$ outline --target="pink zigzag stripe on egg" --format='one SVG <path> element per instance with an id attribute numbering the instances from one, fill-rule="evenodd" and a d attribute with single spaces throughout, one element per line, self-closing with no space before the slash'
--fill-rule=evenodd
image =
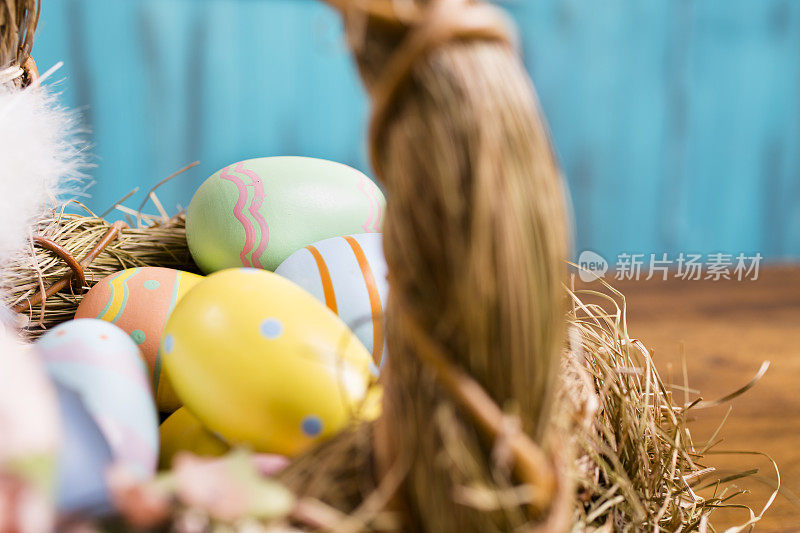
<path id="1" fill-rule="evenodd" d="M 359 190 L 366 196 L 368 200 L 370 205 L 370 209 L 369 216 L 366 222 L 361 226 L 365 232 L 370 232 L 370 226 L 373 222 L 374 212 L 375 214 L 374 200 L 373 196 L 367 191 L 365 180 L 367 179 L 363 176 L 361 176 L 358 185 Z"/>
<path id="2" fill-rule="evenodd" d="M 371 193 L 375 199 L 377 210 L 377 216 L 375 220 L 373 225 L 373 229 L 376 233 L 380 232 L 380 223 L 382 215 L 382 210 L 380 198 L 376 193 L 375 188 L 371 189 Z"/>
<path id="3" fill-rule="evenodd" d="M 150 393 L 150 385 L 149 381 L 139 365 L 127 362 L 123 357 L 108 357 L 106 353 L 100 354 L 93 351 L 89 345 L 82 340 L 76 340 L 57 345 L 43 353 L 46 364 L 75 364 L 101 368 L 123 377 L 144 388 Z M 138 355 L 136 358 L 138 363 Z"/>
<path id="4" fill-rule="evenodd" d="M 266 249 L 268 245 L 270 235 L 269 226 L 260 211 L 265 195 L 262 181 L 259 175 L 252 170 L 244 168 L 242 163 L 238 163 L 235 169 L 236 172 L 247 175 L 252 181 L 252 185 L 254 188 L 254 197 L 249 209 L 252 216 L 258 223 L 260 231 L 260 240 L 257 248 L 253 253 L 251 257 L 252 261 L 252 265 L 258 268 L 262 268 L 260 261 L 260 257 Z"/>
<path id="5" fill-rule="evenodd" d="M 242 211 L 247 201 L 247 191 L 246 186 L 242 180 L 236 176 L 229 174 L 230 166 L 223 168 L 220 174 L 220 178 L 230 181 L 235 184 L 238 190 L 238 196 L 237 201 L 234 207 L 234 216 L 243 226 L 245 233 L 245 243 L 240 255 L 243 266 L 252 266 L 247 257 L 247 255 L 253 247 L 255 239 L 255 229 L 251 222 L 246 217 Z"/>

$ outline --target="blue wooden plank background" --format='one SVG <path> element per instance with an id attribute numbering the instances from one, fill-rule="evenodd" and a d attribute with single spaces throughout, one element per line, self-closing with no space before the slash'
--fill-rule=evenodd
<path id="1" fill-rule="evenodd" d="M 793 0 L 520 0 L 502 3 L 519 23 L 525 60 L 533 76 L 570 189 L 576 219 L 576 250 L 592 249 L 611 259 L 621 252 L 758 252 L 774 260 L 800 257 L 800 2 Z M 196 186 L 208 175 L 232 161 L 263 155 L 294 154 L 334 159 L 367 171 L 364 137 L 367 114 L 366 99 L 344 45 L 339 20 L 327 7 L 310 0 L 46 0 L 34 53 L 42 71 L 61 59 L 66 65 L 57 74 L 65 103 L 83 108 L 97 157 L 91 206 L 100 211 L 137 185 L 142 185 L 138 200 L 155 181 L 197 158 L 202 165 L 170 183 L 158 193 L 166 206 L 187 205 Z"/>

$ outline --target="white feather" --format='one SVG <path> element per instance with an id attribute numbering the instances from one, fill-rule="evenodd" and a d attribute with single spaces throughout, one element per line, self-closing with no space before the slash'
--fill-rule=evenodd
<path id="1" fill-rule="evenodd" d="M 17 254 L 26 252 L 32 227 L 48 209 L 52 209 L 65 194 L 73 194 L 80 189 L 87 163 L 86 143 L 82 138 L 77 114 L 59 104 L 57 96 L 46 86 L 35 85 L 22 90 L 13 87 L 0 85 L 0 278 L 3 266 Z"/>

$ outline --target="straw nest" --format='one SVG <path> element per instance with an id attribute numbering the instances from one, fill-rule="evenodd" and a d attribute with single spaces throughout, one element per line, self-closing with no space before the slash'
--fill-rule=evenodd
<path id="1" fill-rule="evenodd" d="M 564 290 L 572 305 L 566 316 L 569 327 L 568 339 L 564 345 L 554 423 L 566 440 L 564 448 L 574 460 L 567 474 L 573 481 L 568 510 L 573 531 L 704 531 L 713 531 L 711 516 L 716 509 L 737 505 L 732 498 L 741 492 L 730 488 L 737 476 L 726 475 L 723 480 L 708 464 L 710 445 L 693 443 L 687 424 L 692 409 L 704 406 L 694 401 L 679 405 L 673 398 L 671 386 L 663 381 L 644 345 L 627 334 L 625 297 L 605 284 L 596 290 Z M 387 506 L 401 473 L 396 472 L 388 484 L 377 483 L 370 425 L 350 429 L 297 460 L 279 478 L 301 497 L 291 514 L 279 522 L 303 529 L 321 529 L 333 531 L 396 530 L 401 524 L 396 510 Z M 147 217 L 141 227 L 126 229 L 86 269 L 86 289 L 103 276 L 131 266 L 158 266 L 194 270 L 186 245 L 182 213 L 166 220 Z M 72 273 L 62 259 L 39 247 L 2 272 L 2 278 L 14 280 L 5 304 L 21 303 L 41 289 Z M 42 233 L 80 257 L 92 250 L 113 225 L 97 216 L 64 213 L 60 210 L 39 224 Z M 81 298 L 81 291 L 68 288 L 48 298 L 45 305 L 24 312 L 30 337 L 72 317 Z M 526 499 L 525 487 L 513 487 L 501 493 L 477 486 L 465 487 L 450 496 L 462 505 L 489 509 Z M 734 532 L 759 519 L 771 501 Z M 460 456 L 458 439 L 449 442 L 450 451 Z M 185 512 L 176 501 L 175 518 Z"/>
<path id="2" fill-rule="evenodd" d="M 693 442 L 688 425 L 692 410 L 708 407 L 732 400 L 753 386 L 769 366 L 765 363 L 752 381 L 718 401 L 703 401 L 698 397 L 679 404 L 673 396 L 674 385 L 663 381 L 649 352 L 642 342 L 629 336 L 626 321 L 627 311 L 624 296 L 603 281 L 601 288 L 568 291 L 574 305 L 568 315 L 570 340 L 564 354 L 561 391 L 559 399 L 564 415 L 562 428 L 570 433 L 578 456 L 573 474 L 576 480 L 575 530 L 636 531 L 713 531 L 710 520 L 712 512 L 725 507 L 740 507 L 732 499 L 741 493 L 731 483 L 754 472 L 720 475 L 706 462 L 715 449 L 722 425 L 707 443 Z M 755 524 L 771 505 L 780 488 L 780 477 L 774 463 L 778 487 L 759 512 L 750 511 L 750 517 L 744 524 L 726 530 L 732 532 L 744 530 Z M 687 392 L 689 384 L 685 382 L 680 388 Z"/>
<path id="3" fill-rule="evenodd" d="M 713 512 L 727 508 L 743 509 L 735 498 L 744 492 L 735 485 L 737 480 L 754 475 L 756 471 L 719 473 L 709 462 L 722 436 L 722 424 L 708 442 L 694 443 L 688 426 L 692 411 L 732 400 L 753 386 L 766 371 L 766 364 L 751 382 L 717 402 L 702 402 L 699 397 L 681 404 L 673 397 L 673 384 L 665 383 L 644 343 L 628 336 L 625 297 L 601 279 L 590 289 L 577 290 L 563 289 L 572 303 L 566 317 L 570 331 L 563 350 L 558 390 L 552 422 L 563 439 L 563 455 L 573 460 L 560 463 L 573 484 L 566 510 L 572 532 L 651 531 L 715 531 L 711 518 Z M 387 506 L 398 479 L 376 484 L 375 460 L 370 426 L 355 427 L 296 461 L 281 476 L 282 481 L 301 495 L 314 494 L 300 500 L 291 518 L 299 525 L 333 531 L 396 531 L 402 522 L 397 510 Z M 531 497 L 527 487 L 519 486 L 501 490 L 475 485 L 463 487 L 447 496 L 460 504 L 487 512 L 517 505 Z M 750 517 L 743 523 L 725 530 L 729 533 L 748 530 L 767 512 L 780 489 L 780 475 L 773 461 L 778 486 L 760 510 L 748 510 Z M 455 436 L 444 453 L 457 457 L 468 457 Z"/>
<path id="4" fill-rule="evenodd" d="M 66 204 L 38 222 L 29 249 L 3 268 L 0 278 L 3 286 L 3 304 L 18 313 L 18 321 L 24 335 L 32 341 L 48 329 L 64 321 L 72 319 L 85 291 L 105 276 L 125 268 L 157 266 L 197 272 L 189 252 L 185 236 L 185 217 L 183 213 L 170 217 L 139 216 L 128 224 L 121 222 L 111 223 L 86 210 L 87 214 L 65 213 Z M 78 264 L 84 278 L 79 283 L 76 272 L 65 259 L 65 254 Z M 45 292 L 49 297 L 41 299 Z"/>

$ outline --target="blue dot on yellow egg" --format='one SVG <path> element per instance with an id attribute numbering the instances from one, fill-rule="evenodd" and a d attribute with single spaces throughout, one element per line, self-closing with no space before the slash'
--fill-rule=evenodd
<path id="1" fill-rule="evenodd" d="M 314 437 L 320 434 L 323 428 L 322 422 L 317 416 L 313 415 L 308 415 L 302 420 L 301 425 L 301 429 L 304 434 L 310 437 Z"/>
<path id="2" fill-rule="evenodd" d="M 270 339 L 275 339 L 281 336 L 283 329 L 283 325 L 281 321 L 276 318 L 268 318 L 261 322 L 260 329 L 261 333 L 265 338 Z"/>
<path id="3" fill-rule="evenodd" d="M 140 345 L 145 342 L 146 338 L 146 337 L 145 333 L 141 330 L 136 330 L 132 331 L 130 335 L 131 337 L 137 345 Z"/>
<path id="4" fill-rule="evenodd" d="M 164 349 L 165 353 L 167 353 L 171 352 L 174 346 L 174 338 L 172 334 L 168 334 L 165 338 L 163 344 Z"/>
<path id="5" fill-rule="evenodd" d="M 148 280 L 143 283 L 145 288 L 149 290 L 153 290 L 157 289 L 160 285 L 160 283 L 156 280 Z"/>

